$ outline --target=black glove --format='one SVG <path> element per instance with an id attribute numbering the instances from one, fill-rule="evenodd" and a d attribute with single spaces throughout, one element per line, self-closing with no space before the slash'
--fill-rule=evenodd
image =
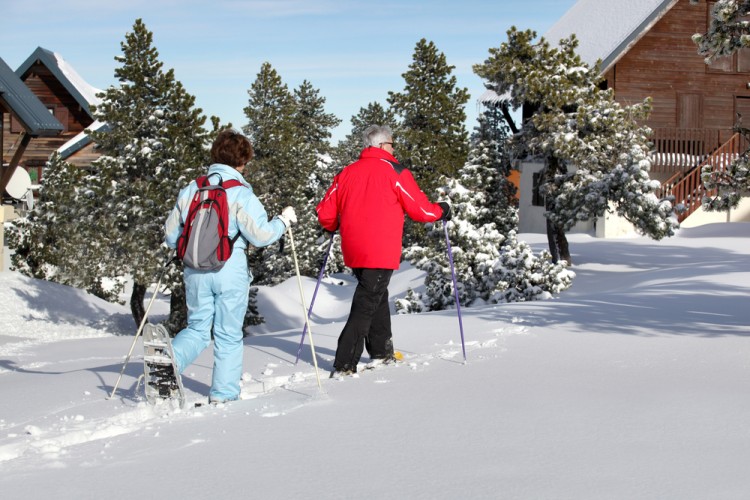
<path id="1" fill-rule="evenodd" d="M 438 202 L 438 205 L 440 205 L 442 209 L 442 217 L 439 219 L 445 221 L 450 221 L 452 216 L 451 213 L 451 208 L 449 204 L 445 202 Z"/>

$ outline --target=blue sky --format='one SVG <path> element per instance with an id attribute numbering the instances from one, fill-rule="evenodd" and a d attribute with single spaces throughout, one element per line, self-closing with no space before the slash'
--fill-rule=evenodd
<path id="1" fill-rule="evenodd" d="M 496 47 L 506 40 L 506 30 L 512 26 L 536 30 L 540 36 L 574 4 L 576 0 L 461 0 L 410 0 L 370 2 L 341 0 L 218 0 L 208 1 L 148 0 L 60 0 L 53 2 L 20 2 L 16 0 L 0 0 L 3 24 L 0 34 L 0 56 L 14 70 L 39 46 L 59 53 L 89 84 L 102 89 L 114 84 L 115 56 L 121 54 L 120 44 L 136 19 L 141 17 L 151 32 L 165 68 L 171 68 L 207 116 L 214 115 L 239 127 L 247 123 L 242 110 L 247 104 L 247 93 L 263 62 L 268 60 L 291 90 L 307 78 L 326 100 L 326 110 L 343 121 L 334 132 L 334 141 L 349 133 L 351 117 L 370 102 L 386 103 L 388 92 L 404 90 L 402 74 L 408 70 L 416 43 L 422 38 L 433 41 L 454 68 L 459 86 L 467 88 L 472 96 L 466 108 L 468 129 L 473 128 L 477 114 L 476 98 L 484 91 L 482 82 L 471 70 L 472 65 L 485 61 L 490 47 Z"/>

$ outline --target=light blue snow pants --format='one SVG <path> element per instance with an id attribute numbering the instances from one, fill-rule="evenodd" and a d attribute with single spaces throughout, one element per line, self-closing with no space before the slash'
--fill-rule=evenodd
<path id="1" fill-rule="evenodd" d="M 248 271 L 245 253 L 242 248 L 236 248 L 223 268 L 217 272 L 201 271 L 185 268 L 184 276 L 188 314 L 188 326 L 175 337 L 172 342 L 177 366 L 181 374 L 211 342 L 211 329 L 213 325 L 214 341 L 214 359 L 212 383 L 209 395 L 211 401 L 228 401 L 238 399 L 240 394 L 240 380 L 243 368 L 243 339 L 242 326 L 248 303 L 249 286 L 252 279 Z"/>

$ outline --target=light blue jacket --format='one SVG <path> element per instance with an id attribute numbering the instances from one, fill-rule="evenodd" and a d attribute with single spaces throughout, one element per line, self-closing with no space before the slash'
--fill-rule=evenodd
<path id="1" fill-rule="evenodd" d="M 229 219 L 228 236 L 233 237 L 239 232 L 244 236 L 235 242 L 232 254 L 223 267 L 217 271 L 204 271 L 184 267 L 186 298 L 188 309 L 188 325 L 174 339 L 172 344 L 175 361 L 180 372 L 193 363 L 199 354 L 210 344 L 212 330 L 214 335 L 214 367 L 209 398 L 215 401 L 236 400 L 240 395 L 239 383 L 243 368 L 243 340 L 242 330 L 244 315 L 248 305 L 249 286 L 252 278 L 244 251 L 248 242 L 257 247 L 267 246 L 278 240 L 286 232 L 285 224 L 277 217 L 269 220 L 264 208 L 250 186 L 236 169 L 226 165 L 214 164 L 209 169 L 209 174 L 218 173 L 223 181 L 237 179 L 244 185 L 228 189 Z M 197 183 L 193 181 L 179 193 L 177 201 L 165 224 L 165 241 L 169 247 L 175 248 L 187 216 L 192 199 L 197 190 Z M 218 176 L 210 176 L 210 183 L 215 184 L 219 182 Z"/>
<path id="2" fill-rule="evenodd" d="M 286 230 L 285 225 L 277 216 L 270 220 L 259 199 L 254 194 L 252 188 L 235 168 L 221 164 L 212 164 L 208 170 L 209 174 L 219 174 L 224 182 L 231 179 L 241 181 L 245 187 L 236 187 L 227 190 L 227 198 L 229 206 L 229 225 L 228 234 L 231 239 L 240 231 L 243 238 L 238 238 L 234 245 L 234 250 L 245 250 L 248 242 L 257 247 L 267 246 L 279 240 Z M 171 248 L 175 248 L 187 216 L 191 201 L 197 190 L 197 185 L 194 181 L 180 191 L 176 204 L 165 224 L 165 242 Z M 217 184 L 219 180 L 218 176 L 212 175 L 209 179 L 210 184 Z"/>

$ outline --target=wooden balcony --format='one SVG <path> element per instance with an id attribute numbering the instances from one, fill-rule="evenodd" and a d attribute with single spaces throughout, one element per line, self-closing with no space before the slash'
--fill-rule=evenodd
<path id="1" fill-rule="evenodd" d="M 715 190 L 707 191 L 702 181 L 701 175 L 704 167 L 709 167 L 713 175 L 720 175 L 728 169 L 730 164 L 748 149 L 748 140 L 742 135 L 736 132 L 728 140 L 697 164 L 689 169 L 678 171 L 663 183 L 656 194 L 660 199 L 669 196 L 674 196 L 674 204 L 678 209 L 678 221 L 681 222 L 700 207 L 704 196 L 716 196 Z"/>
<path id="2" fill-rule="evenodd" d="M 653 128 L 651 140 L 653 147 L 652 163 L 651 172 L 657 174 L 665 174 L 672 175 L 680 172 L 684 173 L 704 162 L 707 158 L 733 136 L 733 130 L 725 129 L 657 128 Z"/>

